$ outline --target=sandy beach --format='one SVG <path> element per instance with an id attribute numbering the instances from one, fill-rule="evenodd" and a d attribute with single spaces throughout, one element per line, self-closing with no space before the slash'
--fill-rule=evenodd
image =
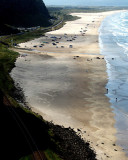
<path id="1" fill-rule="evenodd" d="M 96 152 L 98 160 L 105 160 L 109 159 L 114 160 L 127 160 L 128 158 L 122 150 L 122 148 L 116 145 L 116 130 L 114 127 L 115 122 L 114 117 L 109 100 L 105 95 L 107 91 L 105 87 L 107 82 L 106 64 L 104 58 L 100 53 L 98 34 L 98 30 L 103 19 L 107 16 L 120 11 L 109 11 L 111 12 L 93 13 L 73 13 L 73 15 L 80 17 L 80 19 L 66 23 L 61 29 L 55 31 L 49 32 L 43 37 L 24 43 L 19 44 L 19 48 L 14 49 L 22 55 L 16 60 L 16 67 L 12 70 L 11 75 L 15 81 L 16 84 L 19 83 L 24 92 L 29 106 L 31 106 L 32 110 L 42 115 L 45 120 L 52 121 L 56 124 L 62 125 L 66 127 L 74 128 L 84 139 L 90 143 L 92 147 Z"/>

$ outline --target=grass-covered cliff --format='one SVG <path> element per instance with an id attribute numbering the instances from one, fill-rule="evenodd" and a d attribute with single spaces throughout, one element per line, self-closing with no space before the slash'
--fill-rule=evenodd
<path id="1" fill-rule="evenodd" d="M 41 26 L 47 26 L 49 25 L 49 21 L 50 17 L 47 9 L 45 5 L 42 0 L 1 0 L 0 3 L 0 16 L 1 24 L 7 24 L 13 26 L 20 27 L 24 27 Z"/>

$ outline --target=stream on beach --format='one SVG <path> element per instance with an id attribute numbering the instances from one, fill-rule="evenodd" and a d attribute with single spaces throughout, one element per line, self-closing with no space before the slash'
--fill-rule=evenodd
<path id="1" fill-rule="evenodd" d="M 108 82 L 106 86 L 108 90 L 108 94 L 105 96 L 109 97 L 111 105 L 115 114 L 115 119 L 116 121 L 115 126 L 117 129 L 117 144 L 120 145 L 127 154 L 128 156 L 128 12 L 121 12 L 112 15 L 105 18 L 99 30 L 100 34 L 99 38 L 100 44 L 101 52 L 105 57 L 106 62 L 107 64 Z"/>

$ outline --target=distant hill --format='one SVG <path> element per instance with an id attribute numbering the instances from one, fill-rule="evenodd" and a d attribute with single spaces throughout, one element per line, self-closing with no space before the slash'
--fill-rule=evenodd
<path id="1" fill-rule="evenodd" d="M 21 27 L 25 27 L 42 26 L 47 26 L 51 23 L 49 23 L 50 16 L 46 7 L 42 0 L 1 0 L 0 3 L 0 18 L 1 24 L 7 24 L 12 26 Z"/>

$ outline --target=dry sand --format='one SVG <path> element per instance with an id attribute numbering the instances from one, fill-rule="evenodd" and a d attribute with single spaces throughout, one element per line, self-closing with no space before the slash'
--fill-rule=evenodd
<path id="1" fill-rule="evenodd" d="M 64 27 L 58 30 L 47 33 L 46 36 L 35 40 L 20 44 L 20 48 L 33 49 L 33 51 L 18 49 L 21 54 L 29 53 L 25 60 L 23 56 L 18 58 L 16 64 L 17 67 L 13 70 L 11 74 L 15 81 L 19 82 L 24 91 L 27 101 L 34 111 L 40 113 L 47 121 L 52 121 L 56 124 L 63 125 L 66 127 L 71 127 L 77 130 L 78 128 L 82 131 L 80 133 L 85 140 L 90 141 L 92 148 L 96 151 L 98 160 L 104 160 L 108 159 L 115 160 L 126 160 L 125 154 L 119 146 L 115 145 L 116 141 L 115 133 L 116 134 L 114 115 L 110 106 L 109 99 L 105 96 L 106 92 L 105 86 L 107 82 L 106 64 L 102 55 L 101 56 L 98 41 L 98 30 L 102 20 L 108 15 L 115 13 L 116 11 L 111 12 L 95 13 L 73 13 L 72 15 L 81 17 L 81 19 L 67 23 Z M 45 43 L 43 47 L 38 47 L 44 42 L 48 42 L 48 44 Z M 69 45 L 73 45 L 73 47 L 69 49 Z M 57 45 L 53 45 L 53 43 L 58 42 Z M 55 36 L 58 38 L 50 38 Z M 37 48 L 32 46 L 37 45 Z M 64 45 L 64 48 L 60 47 Z M 37 53 L 36 55 L 32 53 Z"/>

